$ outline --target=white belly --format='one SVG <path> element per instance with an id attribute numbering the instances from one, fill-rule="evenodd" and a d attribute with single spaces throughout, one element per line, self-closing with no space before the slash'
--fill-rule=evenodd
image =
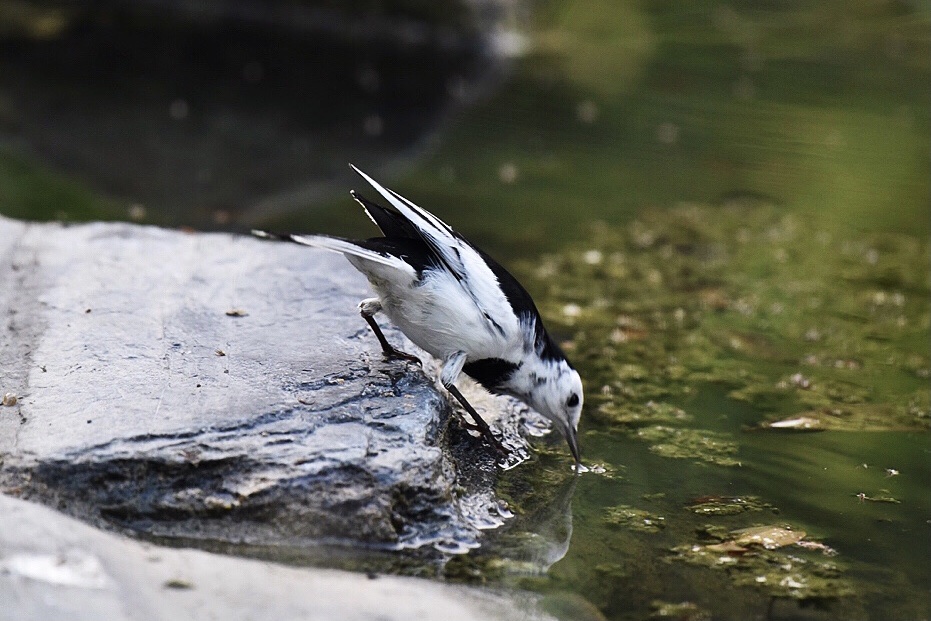
<path id="1" fill-rule="evenodd" d="M 481 309 L 452 277 L 431 277 L 416 286 L 410 287 L 370 277 L 370 281 L 379 297 L 385 314 L 415 344 L 441 360 L 455 352 L 465 351 L 470 361 L 489 357 L 511 359 L 515 352 L 521 352 L 521 331 L 509 305 L 504 310 L 500 307 Z M 484 312 L 492 316 L 499 327 L 485 317 Z"/>

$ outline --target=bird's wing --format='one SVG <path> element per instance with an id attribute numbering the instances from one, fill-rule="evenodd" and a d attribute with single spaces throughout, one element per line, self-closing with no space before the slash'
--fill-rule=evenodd
<path id="1" fill-rule="evenodd" d="M 455 233 L 445 222 L 393 191 L 384 187 L 355 166 L 349 165 L 385 198 L 428 245 L 446 269 L 460 281 L 466 278 L 467 272 L 463 260 L 463 248 L 475 254 L 472 246 Z M 370 212 L 370 216 L 380 226 L 382 225 Z M 405 231 L 411 230 L 405 227 Z"/>
<path id="2" fill-rule="evenodd" d="M 531 296 L 512 274 L 486 253 L 476 249 L 497 278 L 515 315 L 519 318 L 526 347 L 537 353 L 544 360 L 552 359 L 557 360 L 564 359 L 565 355 L 546 330 L 539 312 Z"/>
<path id="3" fill-rule="evenodd" d="M 354 191 L 350 191 L 351 195 L 363 208 L 366 213 L 387 238 L 404 238 L 421 239 L 419 232 L 406 218 L 397 212 L 381 206 L 367 199 Z"/>
<path id="4" fill-rule="evenodd" d="M 518 329 L 516 318 L 505 295 L 499 286 L 498 278 L 489 266 L 481 252 L 439 218 L 393 191 L 384 187 L 356 167 L 351 165 L 353 169 L 378 191 L 405 220 L 404 231 L 408 233 L 414 230 L 427 246 L 436 259 L 439 267 L 443 267 L 459 284 L 463 291 L 473 302 L 486 321 L 489 327 L 502 336 L 510 329 Z M 373 217 L 377 224 L 382 225 L 377 218 Z"/>

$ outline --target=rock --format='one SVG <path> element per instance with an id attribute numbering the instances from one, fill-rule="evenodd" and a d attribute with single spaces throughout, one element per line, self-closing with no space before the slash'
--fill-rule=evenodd
<path id="1" fill-rule="evenodd" d="M 369 292 L 367 282 L 341 257 L 331 253 L 225 234 L 195 234 L 127 224 L 99 223 L 75 226 L 31 224 L 0 218 L 0 370 L 0 394 L 16 394 L 16 405 L 0 408 L 0 490 L 39 500 L 92 523 L 183 541 L 222 542 L 291 548 L 322 542 L 393 549 L 432 546 L 445 551 L 463 551 L 478 544 L 480 531 L 503 521 L 493 494 L 494 456 L 485 444 L 461 431 L 450 436 L 448 403 L 418 366 L 385 359 L 355 307 Z M 402 345 L 402 335 L 388 328 L 388 338 Z"/>
<path id="2" fill-rule="evenodd" d="M 38 505 L 0 495 L 0 616 L 0 621 L 77 621 L 105 619 L 115 621 L 144 618 L 151 621 L 200 618 L 270 620 L 290 619 L 358 621 L 376 619 L 395 621 L 441 617 L 451 620 L 545 619 L 530 598 L 410 578 L 365 575 L 339 571 L 289 567 L 189 550 L 160 548 L 99 531 Z"/>

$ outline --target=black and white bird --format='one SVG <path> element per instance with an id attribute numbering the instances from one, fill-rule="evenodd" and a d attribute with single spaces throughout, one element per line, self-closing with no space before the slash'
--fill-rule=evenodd
<path id="1" fill-rule="evenodd" d="M 385 236 L 360 241 L 320 235 L 282 235 L 253 230 L 257 237 L 289 241 L 342 253 L 369 281 L 377 296 L 360 301 L 359 308 L 387 355 L 417 360 L 390 345 L 373 317 L 381 311 L 416 345 L 441 361 L 440 379 L 444 387 L 462 404 L 486 439 L 500 451 L 504 450 L 485 422 L 456 387 L 456 379 L 464 372 L 492 393 L 514 396 L 550 420 L 566 439 L 577 464 L 581 464 L 577 430 L 583 403 L 583 389 L 580 376 L 545 328 L 531 296 L 506 269 L 434 215 L 382 185 L 352 166 L 391 206 L 384 208 L 352 191 L 352 195 Z"/>

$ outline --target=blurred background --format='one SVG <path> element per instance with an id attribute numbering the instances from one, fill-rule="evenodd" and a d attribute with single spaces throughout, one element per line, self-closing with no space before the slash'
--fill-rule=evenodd
<path id="1" fill-rule="evenodd" d="M 566 619 L 915 619 L 928 617 L 929 434 L 928 255 L 931 166 L 931 3 L 912 0 L 148 0 L 0 0 L 0 215 L 37 220 L 122 220 L 207 230 L 245 231 L 253 227 L 367 237 L 377 233 L 348 195 L 350 188 L 373 194 L 348 168 L 349 161 L 442 218 L 518 272 L 586 379 L 586 411 L 581 428 L 585 462 L 604 465 L 606 476 L 586 475 L 557 502 L 550 502 L 555 483 L 569 477 L 566 450 L 536 443 L 532 463 L 500 475 L 499 491 L 516 509 L 511 534 L 547 532 L 535 519 L 534 506 L 563 534 L 548 565 L 527 575 L 496 558 L 501 541 L 449 562 L 438 576 L 493 585 L 514 570 L 520 587 L 547 593 Z M 755 514 L 723 517 L 733 529 L 771 521 L 796 526 L 841 551 L 837 564 L 809 563 L 810 596 L 750 572 L 736 592 L 730 574 L 669 559 L 670 552 L 712 535 L 699 500 L 742 500 L 733 494 L 761 500 Z M 837 428 L 818 434 L 772 435 L 745 432 L 769 417 L 798 421 L 829 411 Z M 667 455 L 671 424 L 695 442 L 688 459 Z M 627 530 L 655 513 L 670 519 L 646 534 Z M 767 561 L 771 567 L 800 566 L 795 547 L 788 562 Z M 846 566 L 850 586 L 838 587 L 833 578 Z M 672 610 L 655 604 L 661 598 L 684 603 Z M 645 442 L 640 429 L 662 433 Z"/>
<path id="2" fill-rule="evenodd" d="M 929 164 L 929 4 L 906 0 L 731 1 L 707 2 L 596 0 L 344 0 L 112 0 L 99 2 L 4 0 L 0 4 L 0 214 L 29 219 L 130 219 L 161 224 L 236 230 L 257 225 L 359 235 L 374 232 L 349 202 L 348 189 L 359 186 L 346 165 L 351 161 L 447 219 L 478 242 L 511 257 L 544 250 L 585 234 L 592 219 L 623 223 L 638 213 L 684 202 L 719 203 L 738 197 L 775 203 L 815 220 L 834 219 L 861 230 L 928 230 Z"/>

